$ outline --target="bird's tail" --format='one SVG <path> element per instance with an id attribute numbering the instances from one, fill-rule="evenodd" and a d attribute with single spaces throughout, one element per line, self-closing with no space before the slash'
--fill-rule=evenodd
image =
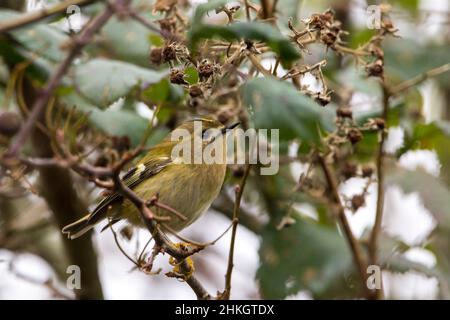
<path id="1" fill-rule="evenodd" d="M 90 219 L 92 214 L 88 214 L 86 215 L 80 219 L 66 226 L 62 229 L 62 233 L 67 235 L 69 239 L 75 239 L 81 236 L 90 230 L 94 227 L 96 223 Z"/>

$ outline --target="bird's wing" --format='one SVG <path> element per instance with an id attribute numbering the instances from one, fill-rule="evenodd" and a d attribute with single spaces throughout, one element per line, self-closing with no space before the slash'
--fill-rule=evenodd
<path id="1" fill-rule="evenodd" d="M 170 157 L 157 157 L 139 164 L 129 170 L 121 179 L 126 186 L 132 189 L 139 184 L 144 181 L 150 178 L 161 171 L 165 168 L 172 162 Z M 122 195 L 118 192 L 114 192 L 103 199 L 101 201 L 93 211 L 91 215 L 89 216 L 88 223 L 96 222 L 104 218 L 103 214 L 109 206 L 117 201 L 122 199 Z"/>

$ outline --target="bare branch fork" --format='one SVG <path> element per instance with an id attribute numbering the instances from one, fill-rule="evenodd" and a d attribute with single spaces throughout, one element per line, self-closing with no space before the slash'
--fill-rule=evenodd
<path id="1" fill-rule="evenodd" d="M 239 220 L 239 216 L 241 201 L 245 185 L 250 171 L 251 165 L 247 164 L 240 184 L 236 188 L 236 196 L 234 208 L 233 212 L 232 227 L 232 231 L 230 245 L 228 260 L 227 269 L 225 277 L 225 289 L 223 293 L 219 297 L 220 299 L 229 300 L 231 292 L 231 287 L 232 271 L 234 266 L 233 262 L 234 258 L 234 252 L 236 236 L 237 228 Z"/>

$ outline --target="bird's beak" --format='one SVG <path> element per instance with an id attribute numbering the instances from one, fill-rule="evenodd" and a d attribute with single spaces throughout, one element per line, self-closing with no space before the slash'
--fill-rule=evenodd
<path id="1" fill-rule="evenodd" d="M 237 123 L 234 123 L 228 126 L 223 128 L 224 129 L 221 129 L 222 134 L 224 134 L 228 131 L 226 130 L 231 130 L 235 128 L 239 125 L 240 125 L 240 122 L 235 122 Z"/>

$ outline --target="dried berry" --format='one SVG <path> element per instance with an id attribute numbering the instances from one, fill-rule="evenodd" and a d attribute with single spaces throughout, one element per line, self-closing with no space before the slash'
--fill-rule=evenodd
<path id="1" fill-rule="evenodd" d="M 376 61 L 370 64 L 366 65 L 366 72 L 367 72 L 369 76 L 380 77 L 384 76 L 383 75 L 384 69 L 383 64 L 383 60 L 379 59 L 376 60 Z"/>
<path id="2" fill-rule="evenodd" d="M 372 176 L 373 172 L 373 168 L 369 166 L 366 166 L 362 168 L 362 175 L 364 178 L 368 178 Z"/>
<path id="3" fill-rule="evenodd" d="M 360 130 L 355 128 L 352 128 L 348 131 L 347 136 L 349 140 L 353 145 L 357 143 L 362 140 L 363 135 L 362 134 Z"/>
<path id="4" fill-rule="evenodd" d="M 328 94 L 320 93 L 316 96 L 315 97 L 315 101 L 321 105 L 321 106 L 325 106 L 331 101 L 331 97 Z"/>
<path id="5" fill-rule="evenodd" d="M 176 51 L 174 45 L 167 45 L 163 48 L 162 53 L 162 57 L 164 62 L 168 62 L 176 59 Z"/>
<path id="6" fill-rule="evenodd" d="M 217 112 L 217 117 L 219 122 L 223 124 L 224 124 L 228 123 L 231 118 L 232 120 L 233 114 L 233 113 L 230 109 L 226 108 L 224 109 L 222 109 Z"/>
<path id="7" fill-rule="evenodd" d="M 182 70 L 176 69 L 172 69 L 170 75 L 170 82 L 174 84 L 185 85 L 189 85 L 189 83 L 184 79 L 185 75 L 184 71 Z"/>
<path id="8" fill-rule="evenodd" d="M 206 59 L 202 60 L 198 67 L 198 71 L 200 79 L 201 80 L 203 81 L 209 78 L 214 72 L 214 68 L 213 64 Z"/>
<path id="9" fill-rule="evenodd" d="M 383 130 L 385 127 L 385 120 L 381 118 L 378 118 L 374 119 L 374 122 L 378 129 Z"/>
<path id="10" fill-rule="evenodd" d="M 161 48 L 152 48 L 150 52 L 150 62 L 155 65 L 160 65 L 163 61 L 163 49 Z"/>
<path id="11" fill-rule="evenodd" d="M 190 96 L 196 98 L 194 97 L 199 97 L 203 96 L 203 92 L 200 86 L 198 85 L 191 85 L 189 88 L 189 94 Z"/>
<path id="12" fill-rule="evenodd" d="M 347 118 L 352 119 L 352 110 L 348 107 L 341 107 L 336 110 L 336 112 L 337 116 L 343 118 Z"/>
<path id="13" fill-rule="evenodd" d="M 175 33 L 177 25 L 177 21 L 176 17 L 171 17 L 173 18 L 169 18 L 158 20 L 161 30 L 171 33 Z"/>
<path id="14" fill-rule="evenodd" d="M 0 134 L 5 135 L 3 136 L 11 137 L 13 136 L 20 130 L 21 122 L 19 115 L 13 112 L 5 112 L 1 114 L 0 115 Z"/>
<path id="15" fill-rule="evenodd" d="M 352 197 L 351 202 L 352 209 L 354 212 L 358 210 L 361 207 L 365 205 L 365 197 L 362 195 L 356 195 Z"/>
<path id="16" fill-rule="evenodd" d="M 357 167 L 355 164 L 351 163 L 345 163 L 342 168 L 341 170 L 341 174 L 347 179 L 356 176 L 357 168 Z"/>

